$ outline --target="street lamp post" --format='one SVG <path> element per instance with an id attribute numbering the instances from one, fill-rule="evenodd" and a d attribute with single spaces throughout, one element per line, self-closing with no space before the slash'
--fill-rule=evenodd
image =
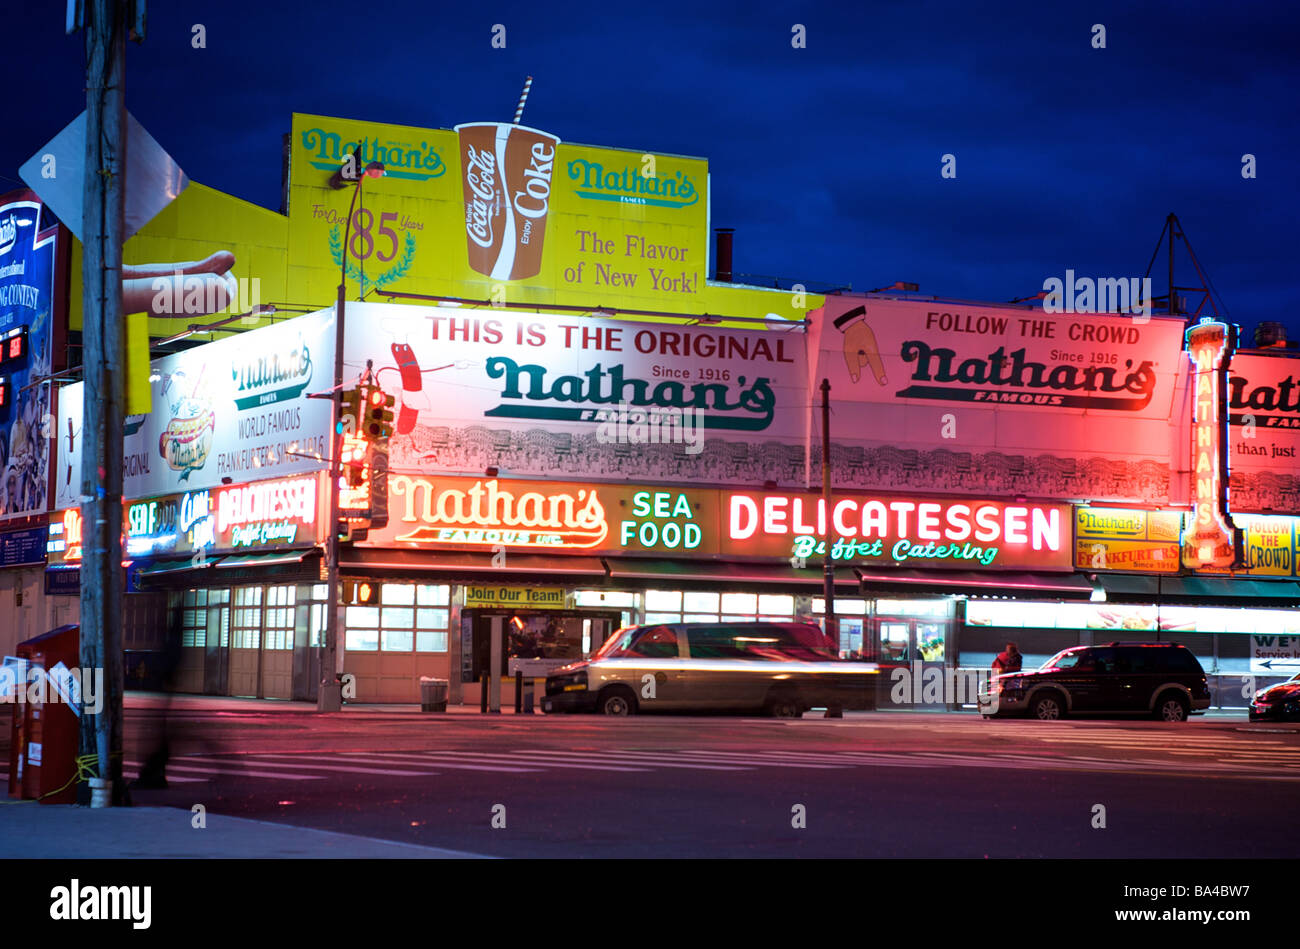
<path id="1" fill-rule="evenodd" d="M 365 178 L 382 176 L 384 169 L 383 163 L 370 162 L 359 175 L 355 170 L 360 164 L 360 156 L 354 153 L 343 168 L 331 177 L 330 185 L 338 189 L 350 183 L 355 184 L 345 224 L 341 253 L 340 276 L 336 306 L 336 323 L 333 386 L 331 393 L 333 430 L 329 469 L 330 473 L 328 489 L 329 511 L 327 522 L 327 596 L 325 645 L 322 663 L 322 678 L 318 692 L 317 707 L 320 712 L 340 711 L 342 702 L 342 684 L 339 677 L 338 658 L 339 614 L 340 598 L 339 491 L 343 437 L 341 413 L 345 335 L 346 263 L 351 219 Z M 350 176 L 344 172 L 349 166 L 354 170 Z"/>

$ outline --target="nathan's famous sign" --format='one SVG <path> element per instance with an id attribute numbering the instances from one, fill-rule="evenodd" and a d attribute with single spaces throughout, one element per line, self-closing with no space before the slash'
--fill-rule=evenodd
<path id="1" fill-rule="evenodd" d="M 1237 340 L 1236 326 L 1204 318 L 1199 323 L 1186 330 L 1187 353 L 1192 369 L 1190 384 L 1193 408 L 1190 443 L 1188 453 L 1193 509 L 1183 536 L 1183 564 L 1195 568 L 1225 568 L 1241 562 L 1241 535 L 1231 522 L 1228 509 L 1228 406 L 1227 383 L 1229 368 Z"/>
<path id="2" fill-rule="evenodd" d="M 1243 351 L 1233 355 L 1228 375 L 1229 459 L 1232 475 L 1233 511 L 1287 510 L 1300 487 L 1300 355 Z"/>
<path id="3" fill-rule="evenodd" d="M 153 410 L 148 414 L 126 419 L 124 445 L 124 496 L 132 498 L 159 496 L 221 485 L 224 481 L 244 482 L 321 470 L 327 456 L 332 407 L 327 400 L 307 398 L 314 391 L 331 387 L 334 337 L 332 311 L 322 311 L 155 360 L 152 364 Z M 83 441 L 84 383 L 77 383 L 60 390 L 58 427 L 60 456 L 56 481 L 56 508 L 77 505 L 81 494 L 80 457 Z"/>
<path id="4" fill-rule="evenodd" d="M 454 549 L 492 551 L 500 548 L 565 553 L 757 558 L 789 561 L 823 556 L 827 509 L 820 496 L 804 493 L 734 491 L 714 488 L 667 488 L 642 485 L 390 475 L 390 521 L 384 529 L 372 532 L 362 546 L 436 550 Z M 854 493 L 834 496 L 830 510 L 833 559 L 841 564 L 889 564 L 923 568 L 971 568 L 1070 569 L 1070 508 L 1062 504 L 1007 504 L 1000 501 L 936 499 Z"/>
<path id="5" fill-rule="evenodd" d="M 840 422 L 831 433 L 837 446 L 862 446 L 878 454 L 862 471 L 891 486 L 939 489 L 1002 490 L 1015 487 L 1027 494 L 1062 497 L 1128 497 L 1167 501 L 1173 436 L 1169 422 L 1176 380 L 1185 372 L 1181 350 L 1182 321 L 1157 318 L 1140 321 L 1116 315 L 1042 312 L 1038 310 L 832 296 L 814 316 L 820 356 L 813 384 L 827 377 Z"/>
<path id="6" fill-rule="evenodd" d="M 805 348 L 802 333 L 560 317 L 509 311 L 355 303 L 348 306 L 345 376 L 352 378 L 370 364 L 380 386 L 397 397 L 395 432 L 389 446 L 393 471 L 478 473 L 495 464 L 515 475 L 565 477 L 578 470 L 596 473 L 605 479 L 753 481 L 754 474 L 735 451 L 769 443 L 790 447 L 802 473 L 806 420 Z"/>
<path id="7" fill-rule="evenodd" d="M 291 137 L 289 213 L 290 242 L 289 299 L 330 300 L 342 265 L 364 296 L 383 290 L 512 302 L 570 302 L 608 307 L 615 298 L 628 308 L 700 312 L 708 259 L 708 168 L 706 160 L 569 144 L 550 132 L 499 122 L 470 122 L 449 130 L 387 125 L 295 113 Z M 345 249 L 342 242 L 352 189 L 331 190 L 328 179 L 354 151 L 363 161 L 384 163 L 384 177 L 365 181 L 362 207 L 354 215 Z"/>

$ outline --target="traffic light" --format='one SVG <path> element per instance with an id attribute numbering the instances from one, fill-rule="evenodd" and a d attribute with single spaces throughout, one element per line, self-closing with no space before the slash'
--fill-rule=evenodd
<path id="1" fill-rule="evenodd" d="M 362 404 L 362 391 L 358 388 L 342 391 L 338 421 L 335 429 L 338 434 L 348 434 L 357 432 L 361 426 Z"/>
<path id="2" fill-rule="evenodd" d="M 351 579 L 343 578 L 342 583 L 342 605 L 376 605 L 379 601 L 379 583 L 373 580 L 363 579 Z"/>
<path id="3" fill-rule="evenodd" d="M 362 429 L 363 437 L 374 440 L 383 440 L 389 438 L 393 432 L 394 413 L 392 409 L 395 404 L 395 397 L 376 387 L 371 387 L 367 390 L 365 413 Z"/>

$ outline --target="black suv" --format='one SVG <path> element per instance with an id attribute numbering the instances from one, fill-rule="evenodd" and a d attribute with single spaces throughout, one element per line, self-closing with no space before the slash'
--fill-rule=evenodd
<path id="1" fill-rule="evenodd" d="M 1178 643 L 1115 643 L 1074 647 L 1061 651 L 1036 670 L 996 676 L 979 690 L 978 705 L 984 716 L 1027 714 L 1040 720 L 1056 720 L 1069 714 L 1108 713 L 1144 713 L 1166 721 L 1185 721 L 1190 714 L 1209 708 L 1210 695 L 1205 674 L 1195 655 Z"/>

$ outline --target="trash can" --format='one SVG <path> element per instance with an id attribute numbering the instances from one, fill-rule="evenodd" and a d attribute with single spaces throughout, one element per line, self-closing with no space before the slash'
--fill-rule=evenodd
<path id="1" fill-rule="evenodd" d="M 425 677 L 421 676 L 420 680 L 421 700 L 421 712 L 445 712 L 447 707 L 449 680 Z"/>

